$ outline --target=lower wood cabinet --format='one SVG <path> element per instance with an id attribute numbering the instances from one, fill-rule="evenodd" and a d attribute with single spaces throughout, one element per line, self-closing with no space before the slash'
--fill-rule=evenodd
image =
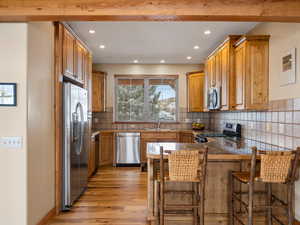
<path id="1" fill-rule="evenodd" d="M 194 143 L 194 134 L 191 132 L 181 132 L 180 135 L 180 142 L 183 143 Z"/>
<path id="2" fill-rule="evenodd" d="M 141 154 L 141 164 L 145 164 L 147 161 L 147 143 L 152 142 L 179 142 L 179 133 L 177 132 L 142 132 L 141 135 L 140 156 Z"/>
<path id="3" fill-rule="evenodd" d="M 91 135 L 90 143 L 90 147 L 88 163 L 88 175 L 89 177 L 93 175 L 97 170 L 99 165 L 99 147 L 100 149 L 99 142 L 99 134 L 95 134 L 97 135 Z"/>
<path id="4" fill-rule="evenodd" d="M 102 132 L 100 135 L 100 166 L 107 165 L 111 165 L 113 164 L 114 154 L 114 142 L 115 144 L 114 137 L 114 132 Z"/>
<path id="5" fill-rule="evenodd" d="M 96 163 L 95 165 L 96 159 L 95 160 L 96 154 L 96 143 L 95 136 L 92 136 L 91 139 L 90 149 L 89 153 L 88 168 L 88 177 L 93 176 L 91 175 L 95 172 L 96 168 Z"/>

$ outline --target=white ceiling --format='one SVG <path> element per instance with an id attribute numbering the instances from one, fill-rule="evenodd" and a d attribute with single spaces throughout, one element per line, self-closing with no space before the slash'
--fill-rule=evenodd
<path id="1" fill-rule="evenodd" d="M 136 59 L 142 64 L 155 64 L 160 63 L 160 60 L 164 59 L 166 64 L 198 64 L 204 61 L 205 57 L 229 34 L 241 34 L 246 33 L 254 27 L 257 23 L 247 22 L 70 22 L 69 24 L 88 46 L 92 50 L 94 63 L 132 63 Z M 208 35 L 203 34 L 205 30 L 210 30 L 212 34 Z M 96 30 L 96 34 L 89 34 L 90 29 Z M 105 44 L 105 49 L 100 49 L 98 45 Z M 199 45 L 199 49 L 194 51 L 193 46 Z M 187 56 L 192 56 L 191 60 L 186 59 Z"/>

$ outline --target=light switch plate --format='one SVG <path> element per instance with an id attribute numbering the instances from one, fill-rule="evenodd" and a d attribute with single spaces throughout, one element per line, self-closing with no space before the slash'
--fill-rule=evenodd
<path id="1" fill-rule="evenodd" d="M 21 149 L 22 147 L 23 142 L 22 137 L 0 137 L 0 149 Z"/>

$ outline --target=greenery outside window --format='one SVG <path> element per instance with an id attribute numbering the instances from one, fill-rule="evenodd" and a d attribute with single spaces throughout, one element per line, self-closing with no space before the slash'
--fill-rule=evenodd
<path id="1" fill-rule="evenodd" d="M 117 76 L 115 78 L 115 120 L 118 122 L 177 122 L 178 100 L 178 95 L 177 91 L 178 87 L 178 76 L 134 76 L 136 75 L 128 76 Z"/>

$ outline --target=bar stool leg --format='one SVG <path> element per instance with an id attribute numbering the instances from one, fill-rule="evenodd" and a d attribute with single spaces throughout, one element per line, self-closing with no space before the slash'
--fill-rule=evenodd
<path id="1" fill-rule="evenodd" d="M 248 225 L 253 225 L 253 199 L 254 187 L 253 183 L 250 183 L 249 186 L 249 198 L 248 213 Z"/>
<path id="2" fill-rule="evenodd" d="M 160 184 L 160 211 L 159 209 L 160 213 L 160 225 L 164 225 L 164 181 L 161 181 Z"/>
<path id="3" fill-rule="evenodd" d="M 268 225 L 272 225 L 272 207 L 271 209 L 272 203 L 272 188 L 271 183 L 267 183 L 266 185 L 267 193 L 267 204 L 266 204 L 268 208 L 267 209 L 267 220 L 266 224 Z"/>
<path id="4" fill-rule="evenodd" d="M 199 184 L 200 196 L 200 216 L 199 214 L 200 218 L 200 225 L 204 225 L 204 198 L 205 200 L 204 191 L 204 184 L 202 182 Z"/>
<path id="5" fill-rule="evenodd" d="M 234 189 L 234 179 L 232 173 L 232 171 L 230 171 L 230 188 L 231 186 L 230 191 L 230 204 L 229 202 L 230 206 L 229 205 L 230 209 L 230 225 L 234 225 L 234 200 L 233 195 L 235 190 Z"/>
<path id="6" fill-rule="evenodd" d="M 288 225 L 293 225 L 294 223 L 294 212 L 293 208 L 294 209 L 293 205 L 294 197 L 294 185 L 291 183 L 289 183 L 288 186 Z"/>
<path id="7" fill-rule="evenodd" d="M 197 189 L 197 185 L 196 183 L 192 183 L 193 199 L 192 204 L 195 205 L 197 204 L 197 196 L 198 194 Z M 197 208 L 194 208 L 193 211 L 193 223 L 194 225 L 198 225 L 198 215 Z"/>

